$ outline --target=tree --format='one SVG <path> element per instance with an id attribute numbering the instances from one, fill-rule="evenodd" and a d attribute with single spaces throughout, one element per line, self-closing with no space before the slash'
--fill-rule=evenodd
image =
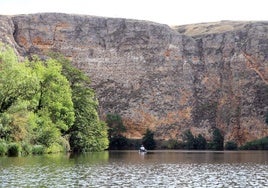
<path id="1" fill-rule="evenodd" d="M 228 141 L 227 143 L 226 141 L 225 148 L 227 150 L 237 150 L 238 148 L 237 142 L 236 144 L 234 141 Z"/>
<path id="2" fill-rule="evenodd" d="M 69 127 L 73 124 L 74 119 L 73 104 L 71 98 L 71 90 L 68 81 L 61 73 L 61 65 L 54 60 L 50 59 L 46 61 L 40 61 L 37 57 L 32 61 L 19 62 L 11 48 L 4 46 L 0 46 L 0 106 L 1 138 L 8 142 L 24 142 L 34 144 L 41 144 L 49 148 L 60 144 L 61 137 L 63 132 L 67 131 Z"/>
<path id="3" fill-rule="evenodd" d="M 45 152 L 53 152 L 62 151 L 65 147 L 67 150 L 69 142 L 72 147 L 73 151 L 99 151 L 107 148 L 108 144 L 107 125 L 100 120 L 97 112 L 98 104 L 94 91 L 89 86 L 90 82 L 88 78 L 80 71 L 72 66 L 69 61 L 60 57 L 53 59 L 51 58 L 43 61 L 34 56 L 32 61 L 19 62 L 11 48 L 0 45 L 0 139 L 6 143 L 13 142 L 19 142 L 34 145 L 40 145 L 45 148 Z"/>
<path id="4" fill-rule="evenodd" d="M 207 147 L 207 142 L 205 138 L 204 138 L 200 133 L 196 139 L 195 137 L 196 143 L 196 149 L 203 150 L 205 150 Z"/>
<path id="5" fill-rule="evenodd" d="M 63 138 L 62 137 L 69 128 L 73 125 L 74 119 L 74 109 L 72 100 L 71 89 L 68 81 L 65 76 L 61 74 L 62 66 L 56 60 L 50 59 L 44 62 L 39 60 L 38 58 L 34 58 L 34 60 L 25 64 L 31 68 L 34 73 L 39 84 L 36 92 L 32 100 L 34 105 L 33 110 L 35 114 L 35 121 L 31 121 L 36 130 L 36 136 L 34 140 L 35 143 L 44 145 L 48 148 L 57 148 Z"/>
<path id="6" fill-rule="evenodd" d="M 191 132 L 190 130 L 187 130 L 183 133 L 182 138 L 186 145 L 186 149 L 192 150 L 190 149 L 196 149 L 196 143 L 195 138 Z"/>
<path id="7" fill-rule="evenodd" d="M 69 82 L 70 86 L 72 90 L 72 101 L 74 105 L 75 119 L 74 123 L 67 132 L 70 137 L 69 142 L 70 140 L 71 151 L 75 152 L 100 151 L 106 149 L 107 149 L 109 143 L 107 130 L 107 126 L 104 122 L 99 119 L 98 112 L 98 102 L 94 92 L 90 86 L 90 79 L 81 71 L 73 66 L 70 61 L 69 61 L 61 55 L 53 53 L 49 55 L 54 59 L 61 63 L 62 67 L 62 74 L 66 77 Z"/>
<path id="8" fill-rule="evenodd" d="M 152 130 L 147 129 L 142 139 L 142 143 L 145 147 L 147 149 L 151 150 L 155 149 L 156 145 L 156 143 L 154 139 L 154 132 L 150 131 Z"/>
<path id="9" fill-rule="evenodd" d="M 109 138 L 115 137 L 122 136 L 123 133 L 126 132 L 126 128 L 123 123 L 121 116 L 118 114 L 114 114 L 108 113 L 106 116 L 106 122 L 109 128 Z"/>
<path id="10" fill-rule="evenodd" d="M 29 68 L 23 63 L 18 63 L 18 60 L 15 54 L 11 48 L 0 44 L 0 123 L 0 138 L 8 142 L 30 140 L 29 132 L 33 129 L 28 125 L 28 119 L 30 116 L 31 112 L 30 110 L 33 106 L 32 102 L 35 94 L 38 88 L 38 82 L 35 75 L 30 68 Z"/>
<path id="11" fill-rule="evenodd" d="M 108 113 L 106 116 L 106 122 L 109 128 L 109 139 L 110 143 L 109 145 L 109 149 L 126 149 L 126 147 L 128 144 L 128 140 L 123 134 L 125 131 L 126 133 L 126 128 L 123 123 L 121 116 L 118 114 L 114 114 Z"/>
<path id="12" fill-rule="evenodd" d="M 214 150 L 223 150 L 224 148 L 224 138 L 219 129 L 217 128 L 216 127 L 213 131 L 213 137 L 212 146 Z"/>
<path id="13" fill-rule="evenodd" d="M 183 140 L 185 143 L 186 150 L 187 149 L 191 150 L 194 149 L 203 150 L 207 148 L 207 142 L 205 138 L 200 134 L 196 137 L 192 134 L 190 130 L 186 130 L 183 134 L 182 136 Z"/>

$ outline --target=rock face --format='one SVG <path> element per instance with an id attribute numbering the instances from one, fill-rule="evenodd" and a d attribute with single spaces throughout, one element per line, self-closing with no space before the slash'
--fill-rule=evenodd
<path id="1" fill-rule="evenodd" d="M 50 51 L 60 52 L 70 59 L 74 65 L 84 71 L 92 79 L 92 87 L 96 90 L 100 105 L 100 114 L 103 118 L 107 113 L 116 113 L 121 115 L 128 130 L 126 137 L 139 138 L 147 128 L 154 130 L 156 138 L 163 139 L 175 138 L 180 140 L 182 132 L 189 129 L 195 134 L 201 134 L 207 138 L 211 139 L 211 128 L 218 127 L 225 136 L 225 141 L 233 140 L 239 144 L 268 135 L 268 126 L 266 122 L 268 111 L 268 22 L 237 22 L 225 21 L 217 23 L 200 24 L 172 27 L 151 22 L 122 19 L 117 19 L 55 13 L 51 14 L 20 15 L 10 17 L 0 16 L 0 41 L 11 45 L 22 57 L 37 54 L 42 57 Z"/>

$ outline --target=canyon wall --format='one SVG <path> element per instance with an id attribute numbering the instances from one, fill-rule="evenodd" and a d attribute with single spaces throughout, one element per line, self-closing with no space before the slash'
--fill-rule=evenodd
<path id="1" fill-rule="evenodd" d="M 128 130 L 126 136 L 130 138 L 140 138 L 147 128 L 155 131 L 155 137 L 159 139 L 181 139 L 181 133 L 190 128 L 195 135 L 201 134 L 209 140 L 211 136 L 211 131 L 214 127 L 218 127 L 224 135 L 226 141 L 234 140 L 240 145 L 248 141 L 263 137 L 268 135 L 268 126 L 266 122 L 268 111 L 268 22 L 242 22 L 224 21 L 216 23 L 208 23 L 171 27 L 153 22 L 121 19 L 51 13 L 45 14 L 20 15 L 12 16 L 0 16 L 0 41 L 13 47 L 21 57 L 29 57 L 37 53 L 41 58 L 46 58 L 46 54 L 52 51 L 61 53 L 73 62 L 75 66 L 82 70 L 90 77 L 100 103 L 100 115 L 104 118 L 106 113 L 116 113 L 121 115 Z"/>

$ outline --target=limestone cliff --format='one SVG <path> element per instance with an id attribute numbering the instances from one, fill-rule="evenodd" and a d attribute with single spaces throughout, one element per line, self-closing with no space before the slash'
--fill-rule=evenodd
<path id="1" fill-rule="evenodd" d="M 225 141 L 233 140 L 241 144 L 247 141 L 266 136 L 268 135 L 268 126 L 265 122 L 268 110 L 268 22 L 239 22 L 225 21 L 217 23 L 209 23 L 172 27 L 151 22 L 123 19 L 116 19 L 78 15 L 58 14 L 46 14 L 20 15 L 8 17 L 0 15 L 0 41 L 11 45 L 22 57 L 37 54 L 43 57 L 50 51 L 60 52 L 70 59 L 73 64 L 85 72 L 92 79 L 92 87 L 96 90 L 100 104 L 100 114 L 103 118 L 108 112 L 121 114 L 128 129 L 127 137 L 141 137 L 146 127 L 154 130 L 157 138 L 164 139 L 175 138 L 180 140 L 183 131 L 190 128 L 194 134 L 201 133 L 209 139 L 211 135 L 211 128 L 218 127 L 224 132 Z"/>

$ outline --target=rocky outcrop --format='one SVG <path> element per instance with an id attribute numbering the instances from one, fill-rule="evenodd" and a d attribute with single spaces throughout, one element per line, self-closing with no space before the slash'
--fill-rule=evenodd
<path id="1" fill-rule="evenodd" d="M 147 127 L 154 130 L 156 138 L 163 139 L 175 138 L 181 140 L 181 133 L 187 129 L 191 129 L 194 134 L 201 134 L 210 139 L 212 128 L 217 127 L 222 130 L 226 141 L 233 140 L 241 144 L 247 141 L 263 137 L 268 135 L 268 126 L 265 121 L 268 111 L 268 22 L 236 22 L 226 21 L 222 22 L 181 26 L 172 28 L 166 25 L 142 21 L 62 14 L 41 14 L 10 16 L 0 16 L 0 40 L 12 46 L 22 56 L 29 56 L 37 54 L 43 57 L 50 51 L 60 52 L 71 60 L 73 64 L 85 72 L 92 79 L 92 87 L 96 90 L 100 105 L 100 115 L 104 117 L 108 113 L 117 113 L 122 116 L 125 124 L 128 128 L 127 137 L 141 137 Z"/>

